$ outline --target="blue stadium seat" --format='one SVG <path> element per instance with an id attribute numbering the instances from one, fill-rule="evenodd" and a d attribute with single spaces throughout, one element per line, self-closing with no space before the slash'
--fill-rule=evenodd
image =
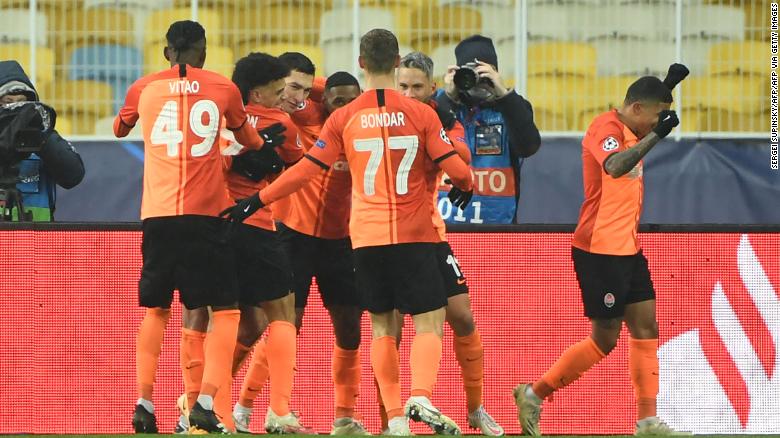
<path id="1" fill-rule="evenodd" d="M 136 48 L 119 45 L 95 45 L 78 48 L 73 52 L 68 63 L 68 79 L 73 80 L 92 80 L 109 83 L 113 90 L 113 110 L 117 112 L 123 103 L 127 88 L 142 75 L 143 57 L 140 51 Z"/>

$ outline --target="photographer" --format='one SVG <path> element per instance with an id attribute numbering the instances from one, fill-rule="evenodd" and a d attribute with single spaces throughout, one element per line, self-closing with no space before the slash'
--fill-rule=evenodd
<path id="1" fill-rule="evenodd" d="M 15 202 L 5 207 L 13 210 L 9 217 L 4 210 L 0 220 L 14 219 L 12 220 L 52 221 L 56 196 L 55 183 L 68 190 L 82 181 L 85 172 L 82 159 L 69 142 L 64 139 L 53 129 L 56 122 L 56 114 L 53 109 L 39 103 L 39 97 L 28 76 L 16 61 L 1 61 L 0 66 L 0 152 L 0 180 L 4 179 L 8 187 L 0 187 L 0 198 L 7 197 L 9 189 L 13 192 L 13 184 L 8 182 L 15 177 L 17 190 L 21 193 L 21 200 L 25 213 L 20 219 Z M 28 122 L 21 123 L 18 117 L 25 117 L 33 115 Z M 29 108 L 23 102 L 30 102 Z"/>
<path id="2" fill-rule="evenodd" d="M 475 194 L 471 203 L 465 211 L 454 208 L 442 197 L 439 203 L 439 208 L 447 223 L 498 224 L 513 223 L 516 217 L 519 170 L 522 159 L 531 156 L 539 149 L 541 142 L 539 132 L 533 121 L 532 105 L 513 90 L 506 88 L 497 70 L 498 62 L 496 52 L 491 39 L 480 35 L 474 35 L 460 42 L 454 50 L 458 66 L 450 66 L 444 79 L 445 90 L 439 90 L 436 99 L 439 104 L 452 106 L 457 118 L 465 128 L 467 142 L 472 155 L 472 165 L 475 177 Z"/>

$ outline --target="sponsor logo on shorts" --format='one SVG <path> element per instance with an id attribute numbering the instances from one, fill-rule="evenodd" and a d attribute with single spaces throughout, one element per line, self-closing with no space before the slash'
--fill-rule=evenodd
<path id="1" fill-rule="evenodd" d="M 607 292 L 604 296 L 604 305 L 608 308 L 612 308 L 615 304 L 615 296 L 611 293 Z"/>
<path id="2" fill-rule="evenodd" d="M 602 145 L 602 149 L 607 152 L 612 151 L 618 148 L 619 144 L 618 140 L 613 137 L 608 137 L 603 141 Z"/>

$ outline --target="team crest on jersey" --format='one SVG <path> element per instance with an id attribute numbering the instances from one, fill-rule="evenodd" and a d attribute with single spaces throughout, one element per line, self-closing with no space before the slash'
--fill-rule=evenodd
<path id="1" fill-rule="evenodd" d="M 602 149 L 607 152 L 613 151 L 619 147 L 619 143 L 618 140 L 613 137 L 607 137 L 602 144 Z"/>
<path id="2" fill-rule="evenodd" d="M 446 132 L 443 127 L 440 131 L 440 136 L 442 140 L 446 143 L 451 145 L 452 144 L 446 133 Z"/>
<path id="3" fill-rule="evenodd" d="M 615 296 L 611 293 L 607 292 L 604 296 L 604 305 L 608 308 L 612 308 L 615 304 Z"/>
<path id="4" fill-rule="evenodd" d="M 324 140 L 320 139 L 319 139 L 315 142 L 314 146 L 318 147 L 319 148 L 324 149 L 326 145 L 326 143 Z"/>

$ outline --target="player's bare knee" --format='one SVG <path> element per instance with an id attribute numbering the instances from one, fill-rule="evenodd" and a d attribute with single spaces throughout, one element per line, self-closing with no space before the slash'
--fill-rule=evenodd
<path id="1" fill-rule="evenodd" d="M 192 330 L 205 333 L 207 331 L 209 320 L 209 316 L 208 309 L 205 307 L 194 309 L 183 309 L 182 316 L 182 321 L 183 327 Z"/>
<path id="2" fill-rule="evenodd" d="M 296 320 L 296 314 L 294 306 L 294 294 L 288 294 L 287 296 L 274 300 L 262 303 L 262 307 L 267 317 L 270 322 L 279 321 L 289 322 L 291 324 L 295 324 Z"/>
<path id="3" fill-rule="evenodd" d="M 448 308 L 447 310 L 446 321 L 452 329 L 456 336 L 460 337 L 467 336 L 473 333 L 475 329 L 475 325 L 472 312 L 468 308 L 464 309 L 459 309 L 452 311 Z"/>
<path id="4" fill-rule="evenodd" d="M 591 337 L 593 340 L 604 354 L 609 354 L 615 347 L 619 338 L 622 325 L 622 318 L 616 318 L 612 319 L 592 319 L 592 330 Z"/>
<path id="5" fill-rule="evenodd" d="M 626 324 L 633 339 L 658 339 L 658 325 L 656 319 L 633 321 L 626 320 Z"/>

